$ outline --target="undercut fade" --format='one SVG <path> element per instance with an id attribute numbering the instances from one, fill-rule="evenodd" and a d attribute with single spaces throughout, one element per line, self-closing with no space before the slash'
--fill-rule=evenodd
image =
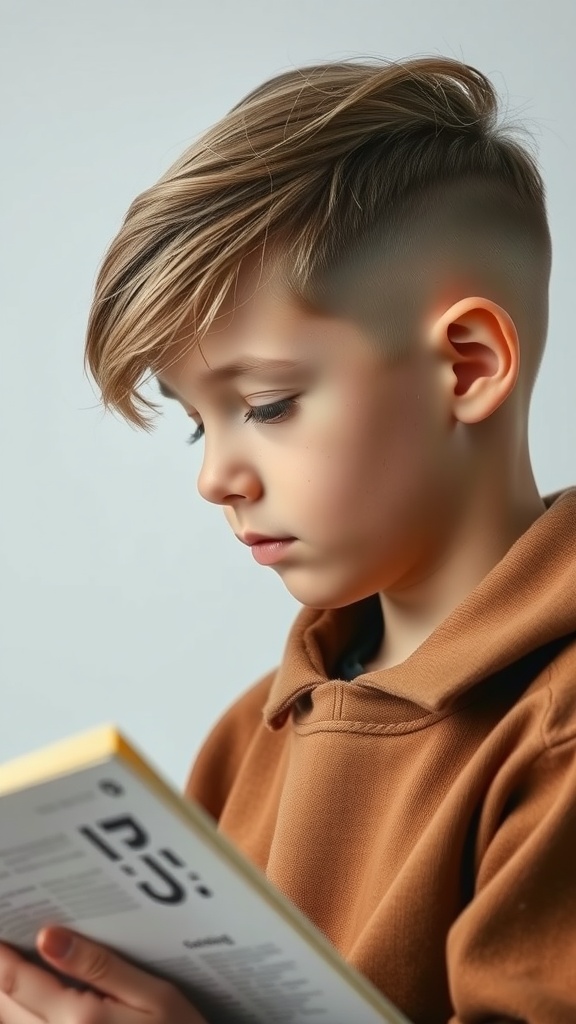
<path id="1" fill-rule="evenodd" d="M 507 291 L 523 345 L 529 347 L 528 372 L 533 383 L 539 364 L 547 330 L 547 298 L 551 251 L 543 182 L 530 147 L 515 140 L 515 129 L 498 126 L 498 97 L 488 78 L 472 66 L 445 57 L 420 57 L 398 62 L 379 60 L 316 64 L 282 73 L 255 89 L 184 152 L 157 183 L 135 198 L 99 269 L 87 330 L 85 364 L 100 388 L 103 405 L 148 432 L 160 407 L 138 390 L 150 374 L 159 374 L 173 362 L 174 344 L 185 326 L 191 347 L 202 339 L 233 290 L 242 261 L 255 257 L 274 265 L 293 298 L 308 309 L 350 316 L 363 324 L 382 342 L 391 360 L 399 360 L 405 350 L 401 325 L 407 307 L 413 308 L 434 267 L 467 250 L 497 291 L 499 281 Z"/>

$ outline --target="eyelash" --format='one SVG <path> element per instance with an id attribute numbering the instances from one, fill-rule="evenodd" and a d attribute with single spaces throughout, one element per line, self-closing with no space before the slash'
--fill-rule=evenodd
<path id="1" fill-rule="evenodd" d="M 297 399 L 295 397 L 280 400 L 276 402 L 260 406 L 252 407 L 247 411 L 244 417 L 245 422 L 252 420 L 258 423 L 264 423 L 281 422 L 293 411 L 297 404 Z M 203 425 L 199 425 L 196 429 L 189 437 L 186 443 L 191 445 L 200 440 L 204 435 L 204 429 Z"/>

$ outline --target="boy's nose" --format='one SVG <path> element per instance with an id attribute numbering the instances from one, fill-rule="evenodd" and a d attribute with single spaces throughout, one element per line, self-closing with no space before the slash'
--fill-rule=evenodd
<path id="1" fill-rule="evenodd" d="M 217 464 L 205 458 L 197 480 L 197 486 L 200 496 L 206 501 L 220 505 L 229 505 L 241 499 L 256 500 L 261 496 L 262 488 L 259 478 L 255 471 L 245 465 L 229 463 L 225 464 L 220 460 Z"/>

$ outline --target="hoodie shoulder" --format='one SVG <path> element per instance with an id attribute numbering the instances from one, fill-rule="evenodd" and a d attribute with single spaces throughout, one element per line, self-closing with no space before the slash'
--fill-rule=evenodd
<path id="1" fill-rule="evenodd" d="M 273 669 L 258 680 L 229 707 L 217 722 L 204 742 L 193 764 L 184 789 L 185 796 L 200 803 L 217 821 L 249 747 L 256 733 L 264 728 L 263 711 L 277 670 Z"/>

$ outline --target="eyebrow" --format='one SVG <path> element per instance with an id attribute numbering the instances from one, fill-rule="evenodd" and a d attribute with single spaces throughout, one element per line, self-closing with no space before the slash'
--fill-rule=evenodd
<path id="1" fill-rule="evenodd" d="M 261 357 L 246 357 L 245 359 L 210 370 L 199 377 L 199 382 L 215 382 L 233 379 L 250 374 L 254 376 L 263 375 L 278 372 L 284 372 L 295 369 L 304 360 L 284 359 Z M 157 381 L 160 392 L 165 398 L 180 400 L 178 396 L 157 376 Z"/>

